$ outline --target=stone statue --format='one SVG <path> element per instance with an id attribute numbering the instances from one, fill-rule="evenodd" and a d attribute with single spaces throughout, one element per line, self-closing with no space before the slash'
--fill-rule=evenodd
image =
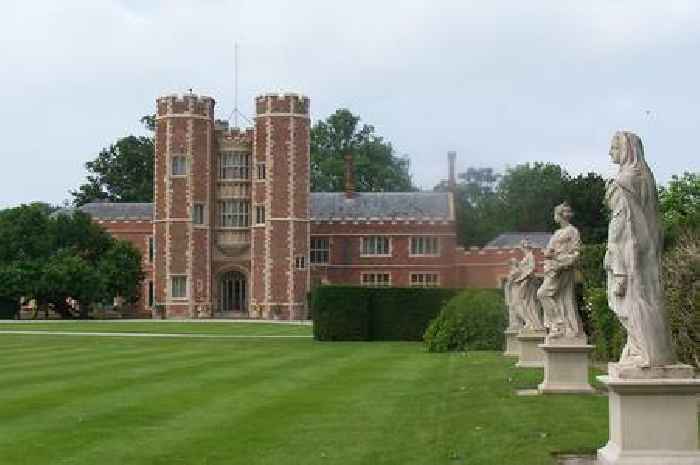
<path id="1" fill-rule="evenodd" d="M 521 242 L 521 249 L 523 252 L 523 257 L 519 263 L 511 282 L 511 301 L 518 311 L 519 317 L 524 321 L 524 329 L 531 330 L 544 330 L 539 315 L 539 307 L 536 296 L 537 289 L 535 282 L 535 259 L 531 245 L 526 241 Z"/>
<path id="2" fill-rule="evenodd" d="M 663 239 L 658 217 L 657 190 L 653 175 L 644 158 L 643 146 L 640 138 L 632 132 L 617 132 L 613 137 L 610 152 L 611 161 L 620 166 L 617 176 L 607 183 L 605 200 L 611 211 L 607 247 L 604 263 L 607 275 L 607 292 L 609 305 L 627 331 L 627 341 L 620 358 L 620 365 L 629 365 L 639 368 L 656 367 L 671 364 L 675 361 L 665 314 L 661 278 L 661 260 Z"/>
<path id="3" fill-rule="evenodd" d="M 516 305 L 516 302 L 513 298 L 513 285 L 512 287 L 513 280 L 517 275 L 519 271 L 518 262 L 515 258 L 511 258 L 509 262 L 510 266 L 509 274 L 504 285 L 504 298 L 508 314 L 509 323 L 508 330 L 516 331 L 521 329 L 523 325 L 519 315 L 520 313 Z"/>
<path id="4" fill-rule="evenodd" d="M 571 208 L 568 204 L 564 203 L 557 206 L 554 211 L 554 221 L 561 226 L 553 235 L 543 252 L 544 258 L 544 280 L 537 293 L 544 311 L 545 326 L 549 329 L 549 338 L 583 339 L 582 343 L 586 342 L 576 302 L 575 289 L 576 266 L 580 256 L 581 242 L 579 232 L 570 222 L 573 213 Z"/>

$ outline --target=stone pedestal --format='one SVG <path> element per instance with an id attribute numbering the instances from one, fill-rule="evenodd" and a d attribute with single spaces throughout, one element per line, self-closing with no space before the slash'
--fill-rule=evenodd
<path id="1" fill-rule="evenodd" d="M 700 394 L 700 379 L 694 379 L 692 367 L 685 366 L 661 367 L 650 369 L 667 377 L 644 378 L 644 369 L 619 370 L 611 366 L 610 376 L 599 376 L 598 380 L 605 384 L 609 391 L 609 441 L 604 447 L 598 450 L 598 465 L 700 465 L 700 452 L 698 448 L 698 394 Z M 684 377 L 671 378 L 667 376 L 681 373 Z"/>
<path id="2" fill-rule="evenodd" d="M 560 393 L 579 394 L 590 394 L 596 392 L 588 382 L 589 366 L 589 355 L 595 346 L 585 344 L 559 344 L 547 342 L 538 346 L 544 353 L 544 381 L 537 387 L 540 394 Z"/>
<path id="3" fill-rule="evenodd" d="M 503 355 L 511 357 L 519 357 L 519 342 L 517 339 L 517 335 L 519 334 L 519 330 L 514 330 L 508 329 L 504 331 L 506 347 Z"/>
<path id="4" fill-rule="evenodd" d="M 518 335 L 517 338 L 520 348 L 519 357 L 516 367 L 527 368 L 543 368 L 544 353 L 538 346 L 544 342 L 546 335 L 545 330 L 521 330 Z"/>

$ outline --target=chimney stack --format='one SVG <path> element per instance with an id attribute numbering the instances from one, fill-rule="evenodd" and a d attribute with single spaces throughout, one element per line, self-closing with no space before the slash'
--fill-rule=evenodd
<path id="1" fill-rule="evenodd" d="M 450 191 L 454 191 L 456 187 L 455 163 L 456 159 L 456 151 L 448 151 L 447 156 L 448 154 L 448 188 Z"/>
<path id="2" fill-rule="evenodd" d="M 347 152 L 344 156 L 345 168 L 344 176 L 345 190 L 345 196 L 347 200 L 353 198 L 355 192 L 354 171 L 354 165 L 352 153 Z"/>

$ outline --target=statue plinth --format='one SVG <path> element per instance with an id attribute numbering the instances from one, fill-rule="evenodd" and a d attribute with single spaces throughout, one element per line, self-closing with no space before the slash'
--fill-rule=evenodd
<path id="1" fill-rule="evenodd" d="M 545 344 L 540 344 L 539 348 L 544 352 L 544 380 L 538 387 L 539 394 L 550 394 L 554 393 L 569 394 L 591 394 L 595 391 L 588 381 L 589 369 L 589 356 L 595 346 L 586 344 L 584 337 L 583 344 L 578 337 L 572 345 L 568 339 L 562 338 L 548 339 Z"/>
<path id="2" fill-rule="evenodd" d="M 539 347 L 544 341 L 546 337 L 546 331 L 544 330 L 523 329 L 518 333 L 517 338 L 520 347 L 518 363 L 516 363 L 516 367 L 525 368 L 542 368 L 544 365 L 544 353 Z"/>
<path id="3" fill-rule="evenodd" d="M 505 350 L 503 355 L 510 357 L 519 357 L 520 350 L 519 341 L 517 340 L 517 336 L 520 331 L 516 329 L 507 329 L 504 331 L 505 337 L 505 341 L 506 345 Z"/>
<path id="4" fill-rule="evenodd" d="M 693 368 L 686 365 L 670 365 L 661 367 L 643 368 L 610 364 L 611 372 L 609 376 L 597 376 L 598 380 L 607 386 L 609 393 L 609 442 L 598 451 L 598 464 L 605 465 L 700 465 L 700 452 L 698 448 L 698 396 L 700 392 L 700 379 L 693 378 Z M 689 375 L 684 377 L 667 377 L 676 375 Z"/>

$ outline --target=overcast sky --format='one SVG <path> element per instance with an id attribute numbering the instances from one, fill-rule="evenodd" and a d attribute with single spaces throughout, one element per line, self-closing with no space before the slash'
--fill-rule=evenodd
<path id="1" fill-rule="evenodd" d="M 227 118 L 233 109 L 234 41 L 240 44 L 240 108 L 250 116 L 255 94 L 278 90 L 303 92 L 311 98 L 313 119 L 324 118 L 340 106 L 350 108 L 394 144 L 400 154 L 409 154 L 415 183 L 428 190 L 446 175 L 446 151 L 458 151 L 458 171 L 470 166 L 491 166 L 499 170 L 527 161 L 556 161 L 572 173 L 594 170 L 609 175 L 615 172 L 607 157 L 610 137 L 617 128 L 637 131 L 646 142 L 647 157 L 661 184 L 675 173 L 700 169 L 700 154 L 695 143 L 700 130 L 700 0 L 475 1 L 362 1 L 72 0 L 50 1 L 3 0 L 3 25 L 0 29 L 0 159 L 0 207 L 37 200 L 59 203 L 85 178 L 84 163 L 94 157 L 100 148 L 129 133 L 142 134 L 138 118 L 153 111 L 156 96 L 191 89 L 217 99 L 217 117 Z"/>

